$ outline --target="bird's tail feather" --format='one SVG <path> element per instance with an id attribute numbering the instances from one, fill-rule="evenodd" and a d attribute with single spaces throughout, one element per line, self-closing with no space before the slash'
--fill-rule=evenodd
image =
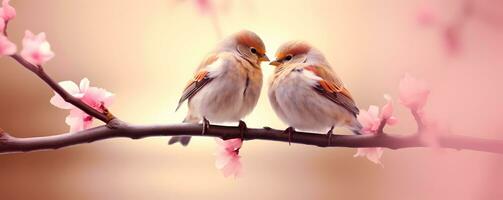
<path id="1" fill-rule="evenodd" d="M 355 119 L 352 124 L 351 124 L 349 128 L 350 128 L 353 133 L 357 135 L 361 135 L 362 133 L 360 132 L 362 128 L 362 125 L 358 122 L 359 121 Z"/>
<path id="2" fill-rule="evenodd" d="M 191 139 L 191 136 L 174 136 L 172 137 L 171 137 L 168 143 L 170 145 L 174 144 L 179 142 L 182 146 L 187 146 L 189 143 Z M 200 121 L 197 117 L 193 117 L 189 114 L 183 121 L 183 123 L 196 123 L 199 121 Z"/>
<path id="3" fill-rule="evenodd" d="M 172 137 L 171 137 L 168 143 L 170 145 L 174 144 L 178 142 L 183 146 L 187 146 L 189 144 L 191 137 L 192 136 L 174 136 Z"/>

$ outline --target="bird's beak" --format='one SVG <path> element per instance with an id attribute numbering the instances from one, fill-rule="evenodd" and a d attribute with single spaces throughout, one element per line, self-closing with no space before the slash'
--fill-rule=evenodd
<path id="1" fill-rule="evenodd" d="M 278 66 L 282 63 L 280 61 L 276 60 L 269 63 L 269 64 L 274 66 Z"/>
<path id="2" fill-rule="evenodd" d="M 259 61 L 262 61 L 260 62 L 265 61 L 270 61 L 268 57 L 266 56 L 268 55 L 263 54 L 263 55 L 259 57 Z"/>

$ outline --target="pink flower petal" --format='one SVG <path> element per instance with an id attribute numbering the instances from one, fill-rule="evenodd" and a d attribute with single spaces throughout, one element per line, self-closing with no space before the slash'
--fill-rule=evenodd
<path id="1" fill-rule="evenodd" d="M 242 140 L 237 138 L 233 139 L 225 140 L 225 145 L 228 151 L 233 151 L 238 149 L 241 148 L 242 144 Z"/>
<path id="2" fill-rule="evenodd" d="M 83 78 L 80 83 L 79 88 L 80 88 L 80 92 L 85 93 L 89 88 L 90 83 L 89 79 L 85 78 Z"/>
<path id="3" fill-rule="evenodd" d="M 238 177 L 242 174 L 241 173 L 242 166 L 238 156 L 231 159 L 225 167 L 221 169 L 224 176 L 224 177 L 235 176 L 233 177 Z"/>
<path id="4" fill-rule="evenodd" d="M 47 42 L 45 33 L 40 33 L 37 35 L 35 35 L 31 32 L 27 30 L 24 37 L 22 42 L 23 44 L 23 48 L 21 52 L 21 56 L 25 59 L 32 64 L 37 65 L 41 65 L 50 60 L 54 57 L 54 53 L 52 52 L 50 44 Z"/>
<path id="5" fill-rule="evenodd" d="M 94 87 L 89 87 L 86 92 L 82 98 L 82 102 L 83 101 L 90 106 L 96 109 L 101 109 L 102 106 L 106 106 L 110 105 L 113 101 L 113 99 L 114 95 L 111 93 L 103 89 Z"/>
<path id="6" fill-rule="evenodd" d="M 13 55 L 17 50 L 17 48 L 15 44 L 8 40 L 8 38 L 3 35 L 0 35 L 0 57 L 6 55 Z"/>
<path id="7" fill-rule="evenodd" d="M 221 170 L 225 177 L 232 175 L 235 177 L 239 176 L 241 173 L 241 164 L 240 160 L 239 151 L 242 145 L 241 139 L 235 139 L 223 140 L 219 139 L 216 139 L 217 145 L 217 149 L 215 165 L 217 169 Z"/>
<path id="8" fill-rule="evenodd" d="M 382 167 L 382 164 L 380 160 L 383 154 L 383 148 L 359 148 L 358 147 L 357 152 L 354 156 L 355 157 L 365 157 L 376 164 L 380 164 Z"/>
<path id="9" fill-rule="evenodd" d="M 75 107 L 71 104 L 65 101 L 59 94 L 55 93 L 55 95 L 50 99 L 50 103 L 56 107 L 57 107 L 61 109 L 71 109 Z"/>
<path id="10" fill-rule="evenodd" d="M 358 116 L 357 115 L 357 119 L 363 127 L 368 127 L 371 122 L 372 119 L 368 112 L 365 110 L 361 110 Z"/>
<path id="11" fill-rule="evenodd" d="M 217 157 L 215 161 L 215 165 L 217 169 L 221 169 L 223 168 L 229 163 L 233 156 L 232 154 L 224 151 L 224 152 L 217 153 Z"/>
<path id="12" fill-rule="evenodd" d="M 80 118 L 71 116 L 67 116 L 65 120 L 65 123 L 70 126 L 70 128 L 69 132 L 72 133 L 79 132 L 77 131 L 83 130 L 83 120 Z"/>
<path id="13" fill-rule="evenodd" d="M 358 122 L 359 121 L 362 126 L 361 132 L 365 134 L 376 134 L 380 125 L 382 122 L 382 120 L 386 120 L 387 125 L 392 125 L 396 124 L 398 120 L 393 116 L 392 117 L 393 112 L 392 99 L 387 94 L 383 97 L 388 101 L 382 108 L 380 114 L 378 106 L 370 105 L 368 111 L 362 109 L 357 117 Z M 366 157 L 371 161 L 377 164 L 381 164 L 380 160 L 383 154 L 383 148 L 378 147 L 376 148 L 358 148 L 356 153 L 353 157 Z"/>
<path id="14" fill-rule="evenodd" d="M 378 118 L 379 112 L 379 107 L 375 106 L 376 105 L 373 105 L 369 106 L 368 112 L 373 119 L 374 119 Z"/>
<path id="15" fill-rule="evenodd" d="M 361 110 L 359 115 L 357 116 L 357 120 L 359 121 L 362 126 L 362 132 L 365 134 L 374 134 L 379 126 L 380 122 L 380 120 L 378 116 L 379 114 L 379 110 L 378 106 L 370 105 L 368 111 L 364 110 Z"/>
<path id="16" fill-rule="evenodd" d="M 8 21 L 12 19 L 16 16 L 16 12 L 15 8 L 9 5 L 10 0 L 3 0 L 2 3 L 2 7 L 0 9 L 0 17 L 4 19 L 2 20 Z"/>
<path id="17" fill-rule="evenodd" d="M 387 119 L 391 117 L 393 112 L 393 107 L 391 97 L 390 97 L 387 95 L 386 94 L 384 98 L 388 101 L 387 102 L 382 108 L 380 116 L 381 119 Z"/>
<path id="18" fill-rule="evenodd" d="M 72 81 L 63 81 L 58 84 L 70 94 L 76 96 L 81 93 L 78 85 Z"/>
<path id="19" fill-rule="evenodd" d="M 379 127 L 382 121 L 386 119 L 388 125 L 392 125 L 396 124 L 397 120 L 396 118 L 392 116 L 393 112 L 392 100 L 388 95 L 384 95 L 387 102 L 382 108 L 379 114 L 379 107 L 373 105 L 369 106 L 368 111 L 364 110 L 360 110 L 360 112 L 357 119 L 362 126 L 361 132 L 365 134 L 373 134 L 377 133 Z"/>
<path id="20" fill-rule="evenodd" d="M 407 73 L 401 80 L 399 86 L 399 102 L 410 109 L 415 110 L 419 110 L 423 108 L 426 103 L 429 93 L 430 92 L 425 83 L 416 79 L 412 77 Z"/>
<path id="21" fill-rule="evenodd" d="M 80 91 L 79 87 L 72 81 L 61 81 L 63 82 L 59 82 L 59 85 L 66 91 L 71 95 L 78 98 L 81 98 L 83 95 Z M 75 107 L 71 104 L 65 101 L 59 94 L 55 93 L 55 95 L 51 98 L 50 103 L 55 106 L 62 109 L 71 109 Z"/>
<path id="22" fill-rule="evenodd" d="M 88 115 L 82 111 L 76 108 L 70 111 L 70 115 L 66 117 L 65 121 L 70 127 L 70 133 L 74 133 L 80 131 L 90 128 L 92 124 L 92 117 Z"/>

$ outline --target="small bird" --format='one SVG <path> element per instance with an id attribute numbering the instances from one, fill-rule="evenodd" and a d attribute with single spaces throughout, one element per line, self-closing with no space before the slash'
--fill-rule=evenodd
<path id="1" fill-rule="evenodd" d="M 183 122 L 194 123 L 199 123 L 202 119 L 203 123 L 203 135 L 209 126 L 209 121 L 218 123 L 227 122 L 239 122 L 240 131 L 246 131 L 246 125 L 241 119 L 250 113 L 256 105 L 261 91 L 263 77 L 260 65 L 262 61 L 270 61 L 266 55 L 266 51 L 264 43 L 258 35 L 250 31 L 244 30 L 230 36 L 222 41 L 202 62 L 197 69 L 193 79 L 189 81 L 183 92 L 176 110 L 181 106 L 184 101 L 188 100 L 188 112 Z M 173 144 L 179 142 L 184 146 L 188 145 L 191 136 L 175 136 L 170 139 L 169 144 Z"/>
<path id="2" fill-rule="evenodd" d="M 334 126 L 345 126 L 350 128 L 354 133 L 359 134 L 361 126 L 355 117 L 360 113 L 349 91 L 345 87 L 321 52 L 304 41 L 290 41 L 280 46 L 276 54 L 276 60 L 269 63 L 275 67 L 275 71 L 270 80 L 268 94 L 271 105 L 281 120 L 290 126 L 286 131 L 289 135 L 290 141 L 292 132 L 298 129 L 309 131 L 322 132 L 327 131 L 328 136 L 331 137 Z"/>

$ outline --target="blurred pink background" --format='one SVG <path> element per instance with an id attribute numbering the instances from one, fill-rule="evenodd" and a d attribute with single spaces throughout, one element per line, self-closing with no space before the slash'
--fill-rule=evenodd
<path id="1" fill-rule="evenodd" d="M 471 14 L 461 18 L 466 0 L 436 1 L 407 1 L 395 0 L 373 1 L 357 0 L 307 1 L 227 0 L 213 1 L 217 18 L 197 12 L 195 0 L 177 1 L 162 0 L 136 1 L 129 0 L 85 1 L 44 0 L 12 0 L 11 4 L 18 10 L 18 16 L 9 26 L 9 37 L 19 45 L 25 29 L 35 32 L 46 32 L 57 56 L 44 67 L 57 80 L 78 80 L 88 76 L 92 85 L 106 88 L 117 95 L 111 110 L 123 120 L 141 124 L 181 122 L 186 111 L 186 107 L 175 113 L 174 109 L 183 87 L 202 58 L 218 41 L 215 22 L 224 36 L 243 29 L 255 31 L 265 41 L 270 58 L 281 43 L 294 39 L 306 40 L 323 51 L 355 97 L 359 106 L 366 109 L 371 104 L 383 105 L 385 92 L 396 98 L 399 79 L 406 73 L 425 80 L 433 91 L 425 112 L 454 133 L 489 138 L 503 138 L 502 107 L 503 43 L 503 4 L 496 0 L 470 1 Z M 214 199 L 406 199 L 502 199 L 503 191 L 499 188 L 503 183 L 503 156 L 484 152 L 424 149 L 385 150 L 382 167 L 362 158 L 353 158 L 355 148 L 327 148 L 263 141 L 246 141 L 241 152 L 245 175 L 237 179 L 224 178 L 214 166 L 215 142 L 210 138 L 195 138 L 189 147 L 168 146 L 166 136 L 139 140 L 116 139 L 75 146 L 53 151 L 0 155 L 0 193 L 3 199 Z M 9 58 L 3 57 L 0 61 L 0 127 L 18 137 L 42 136 L 66 132 L 69 128 L 63 123 L 67 112 L 48 104 L 53 92 L 32 74 Z M 276 128 L 287 128 L 270 110 L 265 87 L 256 110 L 245 119 L 250 127 L 270 126 Z M 398 106 L 397 113 L 400 123 L 387 131 L 398 134 L 414 132 L 415 123 L 405 108 Z M 458 48 L 453 51 L 446 43 L 445 29 L 462 19 L 455 36 Z M 432 23 L 417 22 L 424 10 L 433 18 Z M 264 76 L 270 76 L 273 68 L 263 63 Z"/>

